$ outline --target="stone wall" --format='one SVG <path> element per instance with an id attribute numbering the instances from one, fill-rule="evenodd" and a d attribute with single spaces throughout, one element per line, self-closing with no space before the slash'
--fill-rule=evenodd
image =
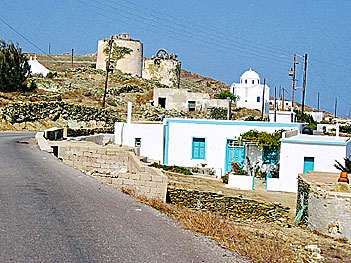
<path id="1" fill-rule="evenodd" d="M 119 111 L 108 108 L 103 108 L 87 106 L 80 104 L 73 104 L 60 101 L 54 101 L 50 102 L 36 102 L 14 103 L 9 104 L 2 109 L 2 118 L 12 123 L 31 122 L 47 118 L 51 118 L 53 120 L 60 118 L 67 120 L 72 120 L 80 122 L 91 122 L 91 121 L 104 123 L 105 125 L 112 126 L 115 122 L 120 120 L 120 116 Z"/>
<path id="2" fill-rule="evenodd" d="M 307 206 L 303 215 L 303 223 L 311 229 L 336 238 L 345 238 L 351 241 L 351 193 L 337 192 L 336 189 L 337 184 L 324 184 L 326 185 L 312 183 L 302 176 L 300 174 L 299 180 L 297 212 L 305 204 Z M 347 188 L 350 188 L 346 183 Z"/>
<path id="3" fill-rule="evenodd" d="M 137 195 L 142 195 L 148 198 L 157 198 L 166 201 L 168 178 L 158 170 L 153 168 L 142 165 L 133 153 L 125 149 L 100 146 L 96 145 L 84 145 L 81 143 L 75 143 L 73 142 L 68 145 L 59 147 L 59 157 L 62 158 L 64 163 L 71 166 L 84 171 L 92 175 L 103 177 L 104 181 L 111 184 L 117 188 L 129 188 L 136 191 Z"/>

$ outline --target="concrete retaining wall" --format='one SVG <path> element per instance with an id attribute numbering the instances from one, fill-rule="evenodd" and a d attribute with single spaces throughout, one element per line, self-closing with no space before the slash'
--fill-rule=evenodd
<path id="1" fill-rule="evenodd" d="M 162 172 L 156 169 L 142 165 L 133 153 L 122 149 L 91 145 L 87 146 L 80 143 L 75 143 L 73 142 L 66 146 L 60 146 L 59 151 L 59 157 L 61 157 L 66 164 L 89 173 L 105 177 L 104 181 L 118 188 L 129 188 L 136 191 L 137 195 L 142 195 L 148 198 L 157 198 L 165 201 L 166 198 L 168 179 Z"/>

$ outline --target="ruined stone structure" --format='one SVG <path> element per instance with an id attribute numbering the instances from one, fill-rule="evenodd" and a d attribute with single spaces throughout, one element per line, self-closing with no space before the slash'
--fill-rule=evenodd
<path id="1" fill-rule="evenodd" d="M 317 231 L 335 238 L 345 238 L 351 241 L 351 224 L 350 220 L 351 214 L 351 191 L 350 186 L 346 183 L 337 183 L 339 173 L 313 172 L 311 171 L 306 174 L 300 174 L 298 180 L 298 191 L 296 212 L 302 213 L 301 222 L 312 230 L 317 230 Z"/>
<path id="2" fill-rule="evenodd" d="M 121 70 L 124 73 L 129 73 L 134 76 L 138 76 L 142 77 L 143 63 L 143 44 L 141 41 L 132 39 L 130 35 L 126 33 L 122 33 L 117 35 L 113 38 L 114 43 L 118 46 L 132 49 L 132 52 L 130 54 L 126 54 L 123 58 L 117 61 L 112 61 L 111 65 L 113 68 Z M 107 47 L 109 43 L 109 39 L 103 39 L 98 42 L 98 47 L 96 68 L 99 69 L 106 70 L 106 64 L 108 56 L 104 51 L 106 47 Z"/>
<path id="3" fill-rule="evenodd" d="M 180 76 L 181 62 L 177 60 L 177 56 L 173 54 L 170 55 L 165 49 L 159 49 L 156 55 L 151 58 L 147 58 L 144 60 L 143 71 L 143 78 L 150 79 L 156 79 L 162 84 L 166 85 L 172 88 L 179 88 L 180 82 Z"/>

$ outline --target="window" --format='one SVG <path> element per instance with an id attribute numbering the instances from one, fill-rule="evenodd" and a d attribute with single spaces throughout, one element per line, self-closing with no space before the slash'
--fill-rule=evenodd
<path id="1" fill-rule="evenodd" d="M 194 101 L 188 101 L 188 110 L 191 111 L 195 111 L 196 107 L 196 102 Z"/>
<path id="2" fill-rule="evenodd" d="M 260 102 L 260 97 L 258 95 L 257 100 L 257 102 Z"/>
<path id="3" fill-rule="evenodd" d="M 270 147 L 264 146 L 263 149 L 263 158 L 262 163 L 265 164 L 270 164 L 277 165 L 279 161 L 279 148 L 277 147 Z"/>
<path id="4" fill-rule="evenodd" d="M 141 138 L 135 138 L 135 147 L 141 147 Z"/>
<path id="5" fill-rule="evenodd" d="M 304 157 L 304 169 L 303 173 L 305 174 L 309 172 L 307 171 L 314 171 L 314 157 Z"/>
<path id="6" fill-rule="evenodd" d="M 245 84 L 247 84 L 247 78 L 245 81 Z"/>
<path id="7" fill-rule="evenodd" d="M 258 84 L 260 84 L 260 80 L 258 80 Z"/>
<path id="8" fill-rule="evenodd" d="M 254 80 L 252 80 L 252 84 L 254 84 Z"/>
<path id="9" fill-rule="evenodd" d="M 192 159 L 205 159 L 206 147 L 205 138 L 193 138 L 192 141 Z"/>

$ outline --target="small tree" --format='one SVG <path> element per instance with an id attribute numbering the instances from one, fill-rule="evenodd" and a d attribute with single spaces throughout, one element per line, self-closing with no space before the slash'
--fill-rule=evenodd
<path id="1" fill-rule="evenodd" d="M 119 60 L 125 57 L 125 55 L 126 55 L 130 54 L 133 50 L 131 48 L 115 45 L 117 44 L 113 43 L 111 51 L 111 60 L 115 62 L 113 63 L 116 64 L 118 60 Z M 109 46 L 106 46 L 104 50 L 104 52 L 108 57 L 109 51 L 110 53 Z"/>
<path id="2" fill-rule="evenodd" d="M 220 99 L 227 99 L 228 97 L 233 101 L 235 102 L 237 99 L 237 97 L 232 94 L 234 93 L 231 93 L 231 92 L 227 90 L 228 91 L 225 91 L 221 93 L 216 95 L 217 98 Z"/>
<path id="3" fill-rule="evenodd" d="M 348 158 L 344 158 L 345 164 L 346 165 L 342 165 L 339 161 L 335 160 L 335 162 L 334 167 L 335 167 L 342 172 L 347 172 L 349 175 L 351 172 L 351 160 Z"/>
<path id="4" fill-rule="evenodd" d="M 30 74 L 30 66 L 27 59 L 21 51 L 21 48 L 16 44 L 11 43 L 7 44 L 4 40 L 0 40 L 0 91 L 22 91 L 27 90 L 27 85 L 26 81 Z"/>

